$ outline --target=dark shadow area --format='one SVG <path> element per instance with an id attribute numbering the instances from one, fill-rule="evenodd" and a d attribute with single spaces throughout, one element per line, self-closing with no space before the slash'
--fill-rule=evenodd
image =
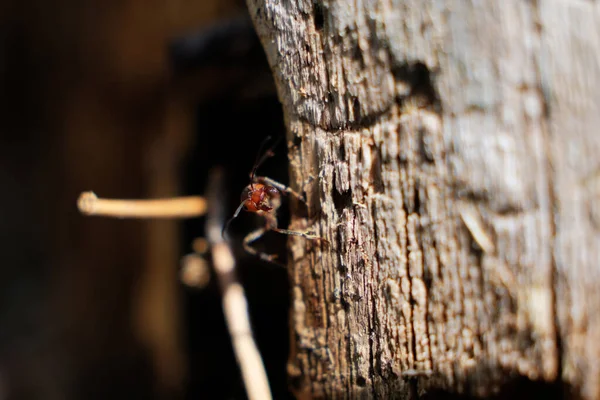
<path id="1" fill-rule="evenodd" d="M 241 191 L 249 182 L 249 175 L 262 139 L 267 135 L 280 136 L 284 134 L 280 104 L 274 96 L 260 99 L 248 99 L 240 103 L 236 96 L 226 95 L 214 98 L 198 107 L 198 130 L 203 133 L 203 140 L 199 141 L 189 159 L 185 181 L 186 192 L 195 193 L 204 191 L 209 168 L 218 165 L 226 166 L 229 196 L 225 199 L 231 216 L 239 204 Z M 238 260 L 238 272 L 247 294 L 255 336 L 270 378 L 275 398 L 286 398 L 287 394 L 285 375 L 289 333 L 287 324 L 289 301 L 287 271 L 281 266 L 264 263 L 245 253 L 241 245 L 244 236 L 263 224 L 261 218 L 243 211 L 232 223 L 227 233 Z M 243 398 L 244 392 L 221 311 L 220 295 L 213 279 L 209 288 L 201 291 L 185 290 L 186 318 L 189 324 L 188 339 L 190 351 L 190 376 L 192 380 L 189 398 L 197 398 L 210 392 L 216 398 Z M 286 183 L 287 161 L 284 146 L 279 146 L 277 154 L 259 169 L 262 174 Z M 285 259 L 285 248 L 286 238 L 274 233 L 269 233 L 256 243 L 256 247 L 270 253 L 276 253 Z M 192 220 L 185 223 L 184 251 L 189 251 L 189 244 L 193 239 L 204 235 L 203 220 Z"/>
<path id="2" fill-rule="evenodd" d="M 230 72 L 218 75 L 224 80 L 215 87 L 226 88 L 202 97 L 196 109 L 196 144 L 188 156 L 184 181 L 185 192 L 192 194 L 204 192 L 210 169 L 218 165 L 225 166 L 228 194 L 225 202 L 231 216 L 239 205 L 241 192 L 249 182 L 249 176 L 263 140 L 270 135 L 276 141 L 285 135 L 282 111 L 262 48 L 247 17 L 238 17 L 177 40 L 171 47 L 177 79 L 196 79 L 193 75 L 202 75 L 203 69 L 217 69 Z M 287 271 L 282 266 L 260 262 L 256 257 L 248 255 L 241 246 L 244 236 L 264 223 L 260 217 L 243 211 L 231 224 L 227 233 L 238 260 L 238 272 L 246 291 L 255 337 L 269 376 L 274 398 L 279 399 L 292 398 L 287 389 L 286 364 L 289 346 L 288 317 L 289 297 Z M 209 287 L 201 291 L 184 290 L 188 327 L 187 340 L 189 348 L 190 386 L 187 398 L 199 398 L 208 394 L 213 398 L 245 398 L 244 390 L 222 314 L 220 293 L 214 279 Z M 274 149 L 275 155 L 260 166 L 257 173 L 287 184 L 288 178 L 285 138 Z M 273 233 L 268 233 L 254 245 L 263 251 L 277 254 L 284 261 L 286 237 Z M 184 252 L 190 250 L 188 246 L 195 238 L 204 236 L 204 220 L 190 220 L 185 223 Z M 278 213 L 281 226 L 286 226 L 288 218 L 286 210 L 288 205 L 285 200 Z"/>
<path id="3" fill-rule="evenodd" d="M 233 214 L 263 137 L 284 135 L 282 113 L 264 55 L 240 1 L 165 2 L 92 2 L 28 0 L 24 2 L 0 1 L 0 254 L 0 400 L 75 399 L 242 399 L 246 397 L 223 318 L 220 293 L 213 280 L 205 289 L 189 289 L 178 282 L 178 257 L 189 252 L 192 239 L 203 235 L 203 218 L 179 224 L 180 238 L 175 253 L 152 251 L 150 222 L 83 217 L 75 208 L 79 192 L 92 189 L 103 198 L 145 198 L 163 194 L 203 194 L 210 168 L 223 165 L 228 175 L 229 196 L 223 200 Z M 287 270 L 257 261 L 241 249 L 242 236 L 262 223 L 257 217 L 243 213 L 232 225 L 229 233 L 239 264 L 239 273 L 247 294 L 254 331 L 276 399 L 287 399 L 286 362 L 289 347 Z M 288 180 L 285 139 L 259 172 L 282 182 Z M 286 238 L 270 233 L 256 246 L 285 257 Z M 186 130 L 194 143 L 178 154 L 178 133 Z M 182 166 L 184 171 L 171 180 L 156 177 Z M 159 242 L 171 243 L 175 236 L 167 228 Z M 145 299 L 141 290 L 146 286 L 157 290 Z M 192 113 L 191 124 L 180 123 Z M 176 323 L 180 329 L 162 329 Z M 179 353 L 184 367 L 177 369 Z M 178 313 L 181 318 L 165 318 Z"/>

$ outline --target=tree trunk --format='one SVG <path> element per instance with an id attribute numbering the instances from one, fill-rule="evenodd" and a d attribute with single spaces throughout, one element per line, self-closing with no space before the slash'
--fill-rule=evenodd
<path id="1" fill-rule="evenodd" d="M 579 397 L 600 399 L 600 211 L 597 200 L 600 193 L 600 114 L 600 5 L 594 2 L 549 0 L 492 2 L 452 1 L 248 0 L 248 5 L 273 70 L 286 119 L 292 187 L 307 194 L 308 214 L 296 213 L 291 227 L 317 231 L 329 244 L 290 238 L 291 259 L 293 347 L 288 370 L 299 398 L 407 398 L 435 389 L 483 396 L 498 392 L 518 375 L 534 381 L 563 382 Z"/>

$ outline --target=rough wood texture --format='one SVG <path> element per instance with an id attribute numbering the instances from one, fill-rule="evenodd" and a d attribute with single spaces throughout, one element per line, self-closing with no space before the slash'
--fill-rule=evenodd
<path id="1" fill-rule="evenodd" d="M 321 398 L 404 398 L 433 388 L 483 396 L 497 391 L 516 375 L 543 381 L 563 380 L 585 399 L 600 398 L 600 213 L 597 204 L 600 182 L 599 164 L 600 44 L 600 7 L 597 2 L 551 0 L 498 2 L 387 0 L 355 1 L 311 1 L 247 0 L 275 76 L 288 127 L 291 181 L 308 196 L 308 218 L 294 218 L 293 228 L 314 230 L 332 243 L 318 247 L 301 239 L 291 239 L 294 350 L 290 356 L 289 371 L 298 396 Z"/>

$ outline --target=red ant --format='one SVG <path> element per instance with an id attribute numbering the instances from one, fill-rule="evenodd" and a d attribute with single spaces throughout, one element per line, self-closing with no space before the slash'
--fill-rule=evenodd
<path id="1" fill-rule="evenodd" d="M 255 175 L 257 168 L 270 157 L 274 156 L 273 148 L 279 143 L 279 139 L 260 157 L 262 149 L 272 137 L 267 137 L 262 143 L 254 165 L 250 175 L 250 183 L 242 192 L 241 199 L 241 203 L 224 227 L 222 233 L 224 235 L 230 223 L 238 216 L 242 209 L 255 213 L 261 216 L 265 219 L 265 226 L 255 230 L 247 235 L 243 241 L 243 246 L 247 253 L 260 257 L 260 259 L 271 262 L 278 256 L 276 255 L 269 255 L 258 251 L 249 245 L 262 237 L 267 231 L 273 231 L 288 235 L 299 236 L 311 240 L 324 240 L 319 237 L 308 233 L 278 228 L 277 223 L 276 210 L 281 206 L 281 194 L 288 194 L 293 196 L 305 203 L 304 198 L 299 194 L 288 187 L 267 177 L 257 176 Z"/>

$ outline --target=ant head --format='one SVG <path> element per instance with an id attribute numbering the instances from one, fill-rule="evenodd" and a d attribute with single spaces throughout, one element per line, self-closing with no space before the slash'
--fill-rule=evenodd
<path id="1" fill-rule="evenodd" d="M 255 183 L 255 175 L 259 166 L 270 157 L 274 156 L 273 148 L 279 143 L 280 138 L 276 140 L 270 148 L 261 155 L 263 149 L 270 139 L 272 138 L 269 136 L 262 141 L 255 163 L 250 174 L 250 184 L 242 191 L 241 202 L 234 214 L 227 222 L 224 226 L 222 232 L 223 237 L 231 222 L 238 216 L 242 209 L 252 212 L 256 212 L 261 211 L 268 212 L 279 206 L 279 192 L 276 188 L 266 185 Z"/>
<path id="2" fill-rule="evenodd" d="M 242 192 L 241 201 L 245 210 L 251 212 L 259 212 L 257 211 L 269 212 L 275 208 L 279 207 L 280 193 L 278 189 L 272 186 L 259 183 L 254 183 L 247 186 Z"/>

